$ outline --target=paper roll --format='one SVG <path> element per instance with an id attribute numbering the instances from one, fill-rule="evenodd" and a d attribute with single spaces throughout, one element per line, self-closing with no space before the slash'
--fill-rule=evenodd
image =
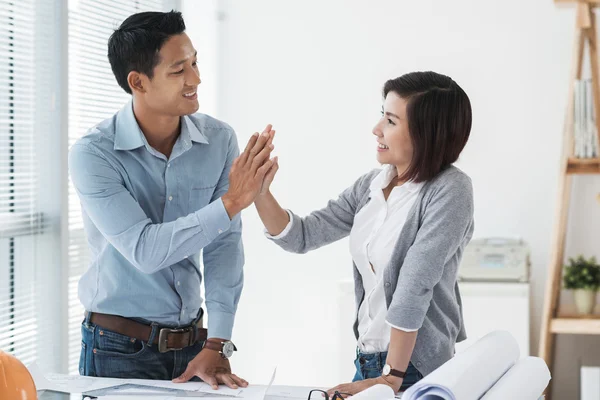
<path id="1" fill-rule="evenodd" d="M 391 400 L 395 399 L 395 394 L 391 387 L 383 384 L 379 384 L 370 387 L 364 391 L 360 392 L 353 396 L 349 397 L 349 399 L 358 400 Z"/>
<path id="2" fill-rule="evenodd" d="M 512 335 L 506 331 L 495 331 L 486 335 L 464 351 L 460 353 L 407 390 L 404 394 L 403 400 L 414 400 L 428 398 L 437 398 L 447 400 L 478 400 L 519 360 L 519 349 L 518 344 Z"/>
<path id="3" fill-rule="evenodd" d="M 515 400 L 535 400 L 539 398 L 547 386 L 551 378 L 550 372 L 546 364 L 543 359 L 536 357 L 526 357 L 521 360 L 510 369 L 485 395 L 481 400 L 504 400 L 508 399 Z"/>

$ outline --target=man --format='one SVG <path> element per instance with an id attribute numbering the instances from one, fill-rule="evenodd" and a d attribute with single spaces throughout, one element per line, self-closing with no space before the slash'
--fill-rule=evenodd
<path id="1" fill-rule="evenodd" d="M 133 99 L 111 118 L 93 128 L 71 148 L 68 168 L 80 199 L 92 260 L 79 285 L 79 296 L 87 312 L 81 329 L 83 336 L 80 367 L 81 375 L 105 377 L 188 380 L 197 377 L 217 388 L 217 384 L 226 384 L 233 389 L 248 383 L 232 373 L 228 359 L 235 349 L 231 339 L 235 315 L 243 284 L 243 254 L 240 212 L 251 204 L 260 190 L 265 173 L 274 164 L 269 158 L 272 150 L 270 125 L 260 137 L 256 134 L 251 138 L 245 152 L 234 162 L 239 153 L 235 132 L 227 125 L 206 115 L 194 114 L 199 108 L 196 91 L 201 82 L 196 62 L 197 54 L 188 36 L 180 12 L 146 12 L 130 16 L 111 36 L 108 45 L 108 57 L 117 82 Z M 203 330 L 200 288 L 204 277 L 208 327 Z M 197 255 L 203 250 L 204 273 L 202 277 Z"/>

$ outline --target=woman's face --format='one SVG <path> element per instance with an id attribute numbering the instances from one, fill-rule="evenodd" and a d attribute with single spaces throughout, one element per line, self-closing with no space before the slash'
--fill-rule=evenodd
<path id="1" fill-rule="evenodd" d="M 373 134 L 376 136 L 378 144 L 377 151 L 377 159 L 380 164 L 390 164 L 396 166 L 399 174 L 405 171 L 411 163 L 413 155 L 413 149 L 412 142 L 410 137 L 406 115 L 406 100 L 397 95 L 395 92 L 389 92 L 384 102 L 381 118 L 373 129 Z"/>

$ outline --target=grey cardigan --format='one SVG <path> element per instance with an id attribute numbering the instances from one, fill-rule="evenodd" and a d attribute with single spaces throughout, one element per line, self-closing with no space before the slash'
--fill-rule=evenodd
<path id="1" fill-rule="evenodd" d="M 388 310 L 386 319 L 390 324 L 410 329 L 418 329 L 417 339 L 410 361 L 423 375 L 427 375 L 450 359 L 455 354 L 455 343 L 466 339 L 462 313 L 462 305 L 457 282 L 457 271 L 464 248 L 472 237 L 474 227 L 473 212 L 473 194 L 471 180 L 466 174 L 454 166 L 450 166 L 424 185 L 406 221 L 396 245 L 389 265 L 384 272 L 384 288 Z M 335 200 L 330 200 L 326 207 L 302 218 L 292 213 L 293 221 L 290 231 L 282 238 L 272 240 L 285 250 L 296 253 L 305 253 L 349 236 L 355 216 L 370 199 L 370 183 L 381 170 L 375 169 L 361 177 Z M 356 315 L 365 295 L 360 273 L 354 264 Z M 354 325 L 354 333 L 358 339 L 358 318 Z"/>

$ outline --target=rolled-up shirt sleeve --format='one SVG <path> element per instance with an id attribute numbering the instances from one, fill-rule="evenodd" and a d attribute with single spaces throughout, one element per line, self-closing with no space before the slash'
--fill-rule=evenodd
<path id="1" fill-rule="evenodd" d="M 244 257 L 242 238 L 242 225 L 241 214 L 233 217 L 229 230 L 221 232 L 218 237 L 204 248 L 203 255 L 206 299 L 206 304 L 208 316 L 208 338 L 231 339 L 238 303 L 242 293 L 244 277 L 243 273 Z M 215 202 L 226 193 L 229 187 L 229 182 L 228 178 L 232 163 L 239 154 L 239 150 L 236 139 L 233 134 L 230 138 L 226 166 L 222 172 L 215 191 L 211 200 Z M 219 226 L 215 222 L 214 226 Z"/>
<path id="2" fill-rule="evenodd" d="M 289 221 L 285 228 L 284 229 L 280 234 L 276 235 L 271 235 L 265 228 L 264 231 L 266 237 L 273 240 L 278 240 L 284 238 L 290 232 L 293 227 L 293 215 L 291 211 L 290 210 L 286 210 L 287 214 L 288 212 Z"/>

